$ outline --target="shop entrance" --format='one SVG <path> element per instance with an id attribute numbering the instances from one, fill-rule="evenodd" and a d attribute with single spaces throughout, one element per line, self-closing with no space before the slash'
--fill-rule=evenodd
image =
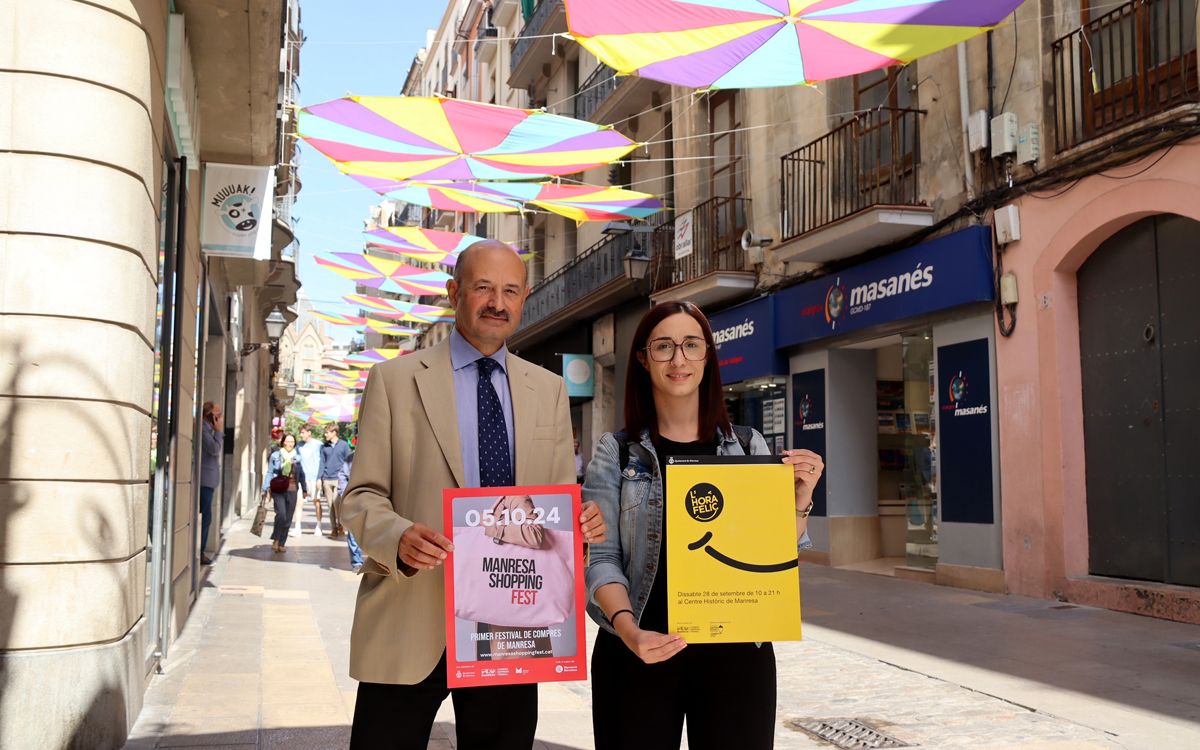
<path id="1" fill-rule="evenodd" d="M 1090 570 L 1091 574 L 1200 586 L 1200 478 L 1196 471 L 1196 447 L 1200 442 L 1200 388 L 1200 318 L 1195 309 L 1195 285 L 1200 276 L 1200 256 L 1195 243 L 1200 223 L 1178 216 L 1164 215 L 1141 220 L 1116 234 L 1097 249 L 1077 272 Z"/>
<path id="2" fill-rule="evenodd" d="M 890 574 L 896 566 L 933 570 L 938 560 L 938 499 L 936 461 L 936 388 L 934 378 L 933 340 L 929 329 L 853 344 L 850 348 L 874 350 L 875 357 L 878 494 L 881 550 L 885 564 L 872 566 L 872 570 Z"/>
<path id="3" fill-rule="evenodd" d="M 760 432 L 775 455 L 781 455 L 786 446 L 786 434 L 789 422 L 787 413 L 786 390 L 786 379 L 782 377 L 772 378 L 762 378 L 725 386 L 724 397 L 730 419 L 733 424 L 752 427 Z"/>

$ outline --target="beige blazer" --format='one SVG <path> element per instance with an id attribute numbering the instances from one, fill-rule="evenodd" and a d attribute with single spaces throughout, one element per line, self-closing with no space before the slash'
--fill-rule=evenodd
<path id="1" fill-rule="evenodd" d="M 368 556 L 358 593 L 351 638 L 350 675 L 359 681 L 415 685 L 431 673 L 445 648 L 444 568 L 409 575 L 399 569 L 397 554 L 401 534 L 416 521 L 444 532 L 442 489 L 465 486 L 459 438 L 449 341 L 372 367 L 362 399 L 356 456 L 341 508 L 341 520 Z M 515 440 L 515 480 L 518 485 L 564 484 L 576 482 L 568 396 L 562 378 L 509 353 L 506 367 L 512 400 Z"/>

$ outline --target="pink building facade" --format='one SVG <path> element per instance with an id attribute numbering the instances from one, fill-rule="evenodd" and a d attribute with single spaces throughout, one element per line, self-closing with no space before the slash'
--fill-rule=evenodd
<path id="1" fill-rule="evenodd" d="M 1006 588 L 1012 593 L 1061 600 L 1200 624 L 1200 401 L 1200 311 L 1195 290 L 1200 281 L 1200 138 L 1192 138 L 1127 165 L 1086 177 L 1063 194 L 1026 196 L 1018 200 L 1022 239 L 1004 247 L 1004 270 L 1016 273 L 1020 296 L 1017 327 L 1010 337 L 996 337 L 1001 467 L 1003 560 Z"/>

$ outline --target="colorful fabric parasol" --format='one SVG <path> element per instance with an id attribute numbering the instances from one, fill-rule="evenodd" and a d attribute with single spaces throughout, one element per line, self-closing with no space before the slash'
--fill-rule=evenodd
<path id="1" fill-rule="evenodd" d="M 313 310 L 312 315 L 335 325 L 354 326 L 360 329 L 366 328 L 389 336 L 413 336 L 419 333 L 418 329 L 401 326 L 397 325 L 393 322 L 372 319 L 362 316 L 349 315 L 340 313 L 330 313 Z"/>
<path id="2" fill-rule="evenodd" d="M 352 253 L 333 253 L 327 256 L 316 255 L 315 259 L 318 264 L 360 284 L 392 293 L 416 295 L 437 295 L 446 293 L 446 284 L 452 276 L 443 272 L 424 269 L 376 256 Z"/>
<path id="3" fill-rule="evenodd" d="M 662 209 L 664 203 L 653 195 L 615 187 L 531 182 L 487 182 L 430 184 L 358 178 L 364 184 L 394 199 L 441 210 L 482 213 L 506 213 L 534 206 L 580 222 L 643 219 Z"/>
<path id="4" fill-rule="evenodd" d="M 357 414 L 361 399 L 361 394 L 357 393 L 337 394 L 322 393 L 309 396 L 307 400 L 307 407 L 314 412 L 312 419 L 316 421 L 335 422 L 352 422 L 357 421 Z"/>
<path id="5" fill-rule="evenodd" d="M 406 351 L 395 348 L 380 348 L 366 350 L 349 355 L 342 360 L 346 365 L 365 366 L 369 366 L 390 360 L 402 355 L 411 353 L 411 351 Z"/>
<path id="6" fill-rule="evenodd" d="M 349 315 L 333 312 L 333 313 L 314 310 L 310 313 L 315 317 L 336 325 L 358 326 L 360 327 L 366 324 L 367 318 L 360 316 Z"/>
<path id="7" fill-rule="evenodd" d="M 455 322 L 455 313 L 453 309 L 429 305 L 424 305 L 383 298 L 356 294 L 343 297 L 345 301 L 352 305 L 367 309 L 371 312 L 394 318 L 401 321 L 427 323 Z"/>
<path id="8" fill-rule="evenodd" d="M 311 382 L 317 387 L 336 388 L 344 390 L 360 390 L 365 387 L 368 370 L 327 371 L 313 377 Z"/>
<path id="9" fill-rule="evenodd" d="M 494 191 L 488 191 L 471 182 L 444 183 L 421 183 L 359 175 L 350 175 L 357 181 L 376 192 L 402 202 L 433 208 L 438 210 L 468 213 L 519 213 L 523 207 L 521 202 Z"/>
<path id="10" fill-rule="evenodd" d="M 298 126 L 300 137 L 337 164 L 343 172 L 393 179 L 454 180 L 530 179 L 578 172 L 618 160 L 638 145 L 611 128 L 550 113 L 437 97 L 399 97 L 346 97 L 301 109 Z"/>
<path id="11" fill-rule="evenodd" d="M 365 327 L 370 330 L 387 336 L 404 337 L 410 337 L 418 335 L 421 332 L 417 329 L 400 326 L 390 322 L 367 318 Z"/>
<path id="12" fill-rule="evenodd" d="M 369 244 L 416 260 L 454 266 L 460 252 L 475 243 L 487 239 L 479 236 L 419 227 L 396 226 L 376 229 L 365 232 L 370 238 Z M 513 246 L 515 251 L 525 259 L 531 258 L 532 254 Z"/>
<path id="13" fill-rule="evenodd" d="M 837 78 L 911 61 L 984 33 L 1014 11 L 1023 0 L 565 0 L 569 31 L 575 40 L 621 74 L 632 74 L 685 87 L 718 89 L 787 86 Z"/>

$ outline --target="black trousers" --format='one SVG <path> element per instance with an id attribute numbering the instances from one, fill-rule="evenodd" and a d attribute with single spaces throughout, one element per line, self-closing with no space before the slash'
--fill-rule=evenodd
<path id="1" fill-rule="evenodd" d="M 446 682 L 446 657 L 444 651 L 440 660 L 428 677 L 413 686 L 360 682 L 357 694 L 350 745 L 351 750 L 426 750 L 436 713 L 449 693 L 453 702 L 458 750 L 528 750 L 533 746 L 537 722 L 537 686 L 533 684 L 449 689 Z"/>
<path id="2" fill-rule="evenodd" d="M 596 750 L 679 750 L 685 717 L 690 750 L 768 750 L 773 747 L 776 705 L 776 667 L 772 644 L 693 644 L 665 662 L 645 664 L 617 637 L 603 630 L 598 633 L 592 657 L 593 726 Z"/>

